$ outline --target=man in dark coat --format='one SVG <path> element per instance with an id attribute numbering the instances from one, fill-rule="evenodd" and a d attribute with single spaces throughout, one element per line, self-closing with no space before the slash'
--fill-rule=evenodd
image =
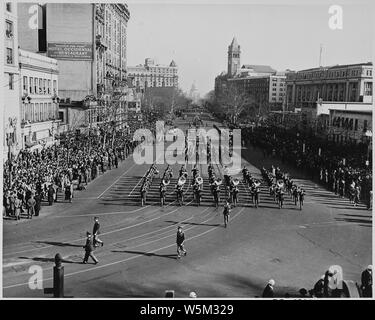
<path id="1" fill-rule="evenodd" d="M 178 227 L 178 228 L 176 240 L 177 248 L 177 258 L 181 258 L 181 251 L 186 257 L 187 252 L 184 247 L 185 236 L 181 226 Z"/>
<path id="2" fill-rule="evenodd" d="M 87 237 L 85 245 L 85 246 L 82 247 L 85 249 L 85 255 L 83 260 L 83 264 L 85 264 L 88 262 L 88 258 L 91 257 L 96 265 L 99 261 L 98 260 L 93 253 L 94 248 L 93 247 L 93 241 L 90 233 L 88 232 L 86 233 Z"/>
<path id="3" fill-rule="evenodd" d="M 361 286 L 363 297 L 372 297 L 372 265 L 369 265 L 366 270 L 363 271 L 361 277 Z"/>
<path id="4" fill-rule="evenodd" d="M 32 216 L 35 215 L 35 206 L 36 202 L 32 194 L 31 196 L 28 200 L 27 203 L 28 213 L 27 215 L 28 219 L 32 219 Z"/>
<path id="5" fill-rule="evenodd" d="M 41 207 L 41 198 L 40 193 L 36 193 L 35 198 L 34 196 L 35 202 L 35 206 L 34 210 L 35 212 L 35 216 L 39 216 L 39 214 Z"/>
<path id="6" fill-rule="evenodd" d="M 274 289 L 275 281 L 272 279 L 270 279 L 263 292 L 262 297 L 265 298 L 273 298 L 274 296 Z"/>
<path id="7" fill-rule="evenodd" d="M 100 230 L 100 224 L 97 217 L 94 218 L 93 235 L 93 243 L 95 247 L 99 246 L 99 243 L 102 247 L 104 245 L 103 240 L 102 242 L 99 238 Z"/>
<path id="8" fill-rule="evenodd" d="M 50 207 L 53 204 L 54 196 L 55 191 L 52 185 L 53 184 L 49 185 L 48 192 L 48 200 Z"/>

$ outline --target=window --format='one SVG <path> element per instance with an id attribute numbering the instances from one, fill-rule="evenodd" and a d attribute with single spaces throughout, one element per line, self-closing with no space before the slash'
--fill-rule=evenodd
<path id="1" fill-rule="evenodd" d="M 364 132 L 367 131 L 368 121 L 369 120 L 364 120 L 363 130 Z"/>
<path id="2" fill-rule="evenodd" d="M 29 91 L 31 94 L 34 93 L 34 90 L 33 77 L 30 77 L 29 80 Z"/>
<path id="3" fill-rule="evenodd" d="M 47 89 L 47 93 L 50 94 L 51 94 L 51 80 L 48 80 Z"/>
<path id="4" fill-rule="evenodd" d="M 9 48 L 7 48 L 7 54 L 6 58 L 7 64 L 13 64 L 13 49 Z"/>
<path id="5" fill-rule="evenodd" d="M 51 118 L 47 115 L 50 113 L 50 109 L 48 109 L 47 104 L 48 103 L 44 103 L 43 115 L 43 119 L 45 120 L 49 120 Z"/>
<path id="6" fill-rule="evenodd" d="M 55 117 L 55 113 L 52 107 L 52 103 L 48 103 L 48 108 L 47 106 L 48 109 L 46 110 L 52 110 L 50 111 L 52 115 L 52 119 L 56 118 Z"/>
<path id="7" fill-rule="evenodd" d="M 358 119 L 355 119 L 354 126 L 354 130 L 357 131 L 358 129 Z"/>
<path id="8" fill-rule="evenodd" d="M 34 93 L 37 94 L 39 93 L 38 88 L 38 78 L 34 78 Z"/>
<path id="9" fill-rule="evenodd" d="M 43 79 L 41 78 L 39 78 L 39 94 L 43 94 Z"/>
<path id="10" fill-rule="evenodd" d="M 12 38 L 13 36 L 13 26 L 12 22 L 8 21 L 6 21 L 6 37 L 8 38 Z"/>
<path id="11" fill-rule="evenodd" d="M 57 81 L 55 80 L 53 80 L 53 93 L 56 94 L 57 94 Z"/>
<path id="12" fill-rule="evenodd" d="M 39 110 L 38 121 L 43 121 L 44 119 L 43 115 L 44 111 L 43 105 L 41 102 L 40 105 L 38 112 Z"/>
<path id="13" fill-rule="evenodd" d="M 372 82 L 365 82 L 364 85 L 364 95 L 371 96 L 372 94 Z"/>
<path id="14" fill-rule="evenodd" d="M 7 2 L 6 5 L 6 10 L 9 12 L 13 11 L 12 10 L 12 4 L 9 2 Z"/>
<path id="15" fill-rule="evenodd" d="M 8 84 L 9 90 L 14 90 L 14 74 L 9 73 L 8 76 Z"/>
<path id="16" fill-rule="evenodd" d="M 39 103 L 35 103 L 34 114 L 33 121 L 35 122 L 39 121 L 38 117 L 39 113 Z"/>
<path id="17" fill-rule="evenodd" d="M 63 124 L 64 122 L 64 113 L 61 111 L 59 111 L 59 121 L 60 119 Z"/>
<path id="18" fill-rule="evenodd" d="M 27 95 L 28 91 L 28 81 L 27 76 L 24 76 L 23 79 L 23 93 L 26 93 Z"/>

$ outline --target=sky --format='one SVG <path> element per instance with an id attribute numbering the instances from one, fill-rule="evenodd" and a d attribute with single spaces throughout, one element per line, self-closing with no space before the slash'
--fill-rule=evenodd
<path id="1" fill-rule="evenodd" d="M 320 43 L 322 46 L 322 65 L 348 64 L 372 61 L 374 46 L 374 16 L 368 5 L 345 2 L 341 6 L 343 10 L 343 20 L 342 29 L 330 30 L 328 22 L 332 15 L 328 11 L 333 2 L 321 1 L 317 4 L 282 4 L 278 5 L 272 4 L 265 5 L 246 3 L 239 4 L 227 4 L 220 2 L 212 4 L 195 3 L 191 4 L 175 3 L 129 3 L 130 17 L 127 34 L 128 66 L 143 64 L 146 57 L 154 58 L 158 64 L 169 64 L 173 58 L 178 65 L 179 83 L 181 89 L 188 92 L 194 82 L 201 96 L 213 89 L 215 76 L 227 70 L 227 51 L 234 35 L 241 47 L 241 64 L 262 64 L 269 65 L 279 71 L 288 69 L 300 70 L 319 66 Z"/>

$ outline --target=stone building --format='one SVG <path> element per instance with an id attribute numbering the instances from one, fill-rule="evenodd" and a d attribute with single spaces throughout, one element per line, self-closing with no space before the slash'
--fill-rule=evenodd
<path id="1" fill-rule="evenodd" d="M 100 124 L 96 120 L 101 119 L 100 116 L 106 113 L 103 109 L 111 107 L 115 104 L 123 115 L 118 123 L 119 129 L 125 124 L 126 116 L 127 74 L 126 70 L 127 64 L 126 58 L 127 48 L 127 23 L 130 17 L 130 13 L 126 4 L 114 3 L 107 4 L 81 3 L 49 3 L 41 5 L 36 3 L 18 3 L 19 13 L 20 41 L 21 48 L 29 51 L 41 53 L 58 60 L 59 70 L 59 83 L 60 115 L 62 122 L 61 131 L 96 126 Z M 78 117 L 83 120 L 74 128 L 68 125 L 73 122 L 64 117 L 69 117 L 69 111 L 76 108 L 85 115 Z M 38 27 L 34 29 L 24 27 L 24 21 L 30 20 L 30 12 L 34 12 L 38 20 Z M 29 8 L 34 5 L 34 11 Z"/>
<path id="2" fill-rule="evenodd" d="M 146 57 L 144 65 L 138 65 L 134 67 L 128 67 L 128 75 L 131 85 L 137 89 L 137 91 L 144 92 L 145 89 L 149 87 L 171 87 L 178 88 L 178 68 L 174 60 L 168 65 L 155 64 L 154 60 Z"/>

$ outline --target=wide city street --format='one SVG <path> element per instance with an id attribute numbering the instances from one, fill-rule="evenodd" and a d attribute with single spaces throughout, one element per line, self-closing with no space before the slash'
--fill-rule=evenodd
<path id="1" fill-rule="evenodd" d="M 187 297 L 192 290 L 200 297 L 260 297 L 268 279 L 275 279 L 275 296 L 294 295 L 302 288 L 309 290 L 331 265 L 341 265 L 344 279 L 360 282 L 361 273 L 371 262 L 371 247 L 372 214 L 363 204 L 353 207 L 346 198 L 342 198 L 303 176 L 295 176 L 294 181 L 305 188 L 306 194 L 302 211 L 286 194 L 284 207 L 280 209 L 270 194 L 260 171 L 262 162 L 269 169 L 268 165 L 279 159 L 259 159 L 259 151 L 246 144 L 241 151 L 241 168 L 246 165 L 252 176 L 261 180 L 260 204 L 257 208 L 251 203 L 249 193 L 242 181 L 242 174 L 238 169 L 230 173 L 241 181 L 238 206 L 232 209 L 228 227 L 223 224 L 223 196 L 220 205 L 216 208 L 208 186 L 207 165 L 199 165 L 204 180 L 201 205 L 197 206 L 193 198 L 191 182 L 192 164 L 187 164 L 188 177 L 184 187 L 185 197 L 183 207 L 176 204 L 175 186 L 181 165 L 172 165 L 174 175 L 167 187 L 166 205 L 162 208 L 159 203 L 159 187 L 161 176 L 167 166 L 156 164 L 159 174 L 155 176 L 148 194 L 145 207 L 140 205 L 140 192 L 143 176 L 149 168 L 149 164 L 137 165 L 130 156 L 115 169 L 108 171 L 90 183 L 85 191 L 75 191 L 72 203 L 65 201 L 61 193 L 58 197 L 58 202 L 50 206 L 44 201 L 40 216 L 32 219 L 4 220 L 3 283 L 3 297 L 52 297 L 41 289 L 30 289 L 29 282 L 36 264 L 43 269 L 43 289 L 52 287 L 54 257 L 58 252 L 62 256 L 65 275 L 65 297 L 163 297 L 166 290 L 175 290 L 175 297 Z M 95 216 L 100 220 L 100 238 L 105 244 L 94 251 L 99 263 L 82 264 L 86 232 L 92 230 Z M 185 245 L 187 255 L 177 259 L 176 244 L 177 226 L 182 226 L 186 238 Z M 183 131 L 188 128 L 189 119 L 180 118 L 173 123 Z M 224 176 L 220 164 L 213 166 L 217 176 Z M 204 121 L 205 129 L 212 129 L 214 122 Z"/>

